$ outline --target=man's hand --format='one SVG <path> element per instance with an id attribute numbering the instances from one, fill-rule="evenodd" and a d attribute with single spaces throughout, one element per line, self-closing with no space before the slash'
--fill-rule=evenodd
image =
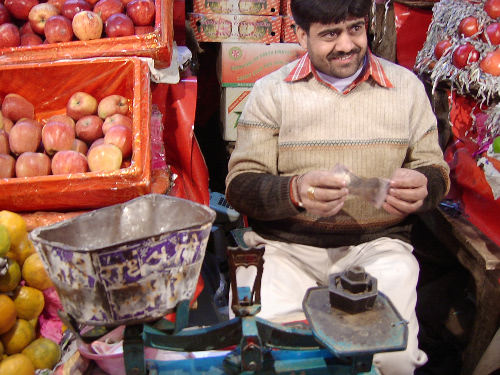
<path id="1" fill-rule="evenodd" d="M 400 217 L 405 216 L 418 210 L 422 205 L 424 200 L 428 194 L 427 187 L 427 178 L 420 172 L 414 170 L 402 168 L 395 170 L 391 177 L 390 188 L 385 202 L 382 207 L 389 213 Z"/>
<path id="2" fill-rule="evenodd" d="M 343 207 L 348 191 L 346 187 L 346 183 L 342 177 L 332 175 L 329 171 L 322 171 L 321 170 L 308 172 L 300 177 L 297 181 L 296 192 L 298 196 L 298 201 L 302 202 L 302 206 L 311 214 L 322 217 L 328 217 L 337 214 Z"/>

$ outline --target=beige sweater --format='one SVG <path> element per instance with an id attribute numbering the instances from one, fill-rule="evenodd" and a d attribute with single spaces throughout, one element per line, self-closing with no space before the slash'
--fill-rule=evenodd
<path id="1" fill-rule="evenodd" d="M 229 163 L 226 194 L 229 203 L 237 210 L 251 219 L 252 228 L 266 238 L 325 247 L 356 244 L 382 236 L 405 238 L 408 230 L 407 222 L 371 205 L 360 198 L 349 196 L 341 212 L 329 218 L 315 217 L 294 206 L 290 199 L 289 185 L 291 177 L 315 169 L 329 170 L 339 162 L 350 168 L 355 174 L 365 177 L 390 177 L 395 169 L 402 167 L 419 170 L 427 176 L 429 195 L 422 210 L 432 209 L 444 197 L 449 187 L 448 168 L 438 143 L 436 120 L 422 83 L 412 72 L 395 64 L 380 59 L 386 75 L 395 88 L 381 87 L 371 79 L 362 83 L 346 95 L 336 92 L 311 76 L 295 83 L 283 81 L 296 62 L 290 64 L 256 82 L 239 121 L 237 141 Z"/>

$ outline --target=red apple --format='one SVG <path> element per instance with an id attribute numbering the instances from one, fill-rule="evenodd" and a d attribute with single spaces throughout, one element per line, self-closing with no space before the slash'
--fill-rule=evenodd
<path id="1" fill-rule="evenodd" d="M 76 126 L 75 128 L 77 137 L 82 140 L 86 142 L 92 142 L 99 138 L 103 137 L 103 129 L 102 131 L 103 120 L 96 115 L 89 115 L 81 118 L 76 122 Z"/>
<path id="2" fill-rule="evenodd" d="M 66 0 L 48 0 L 47 3 L 51 4 L 57 7 L 60 14 L 62 11 L 62 6 L 65 1 L 66 3 Z"/>
<path id="3" fill-rule="evenodd" d="M 34 105 L 29 101 L 22 96 L 18 94 L 14 93 L 10 93 L 6 95 L 2 104 L 2 112 L 3 116 L 8 118 L 14 122 L 17 122 L 19 119 L 24 118 L 35 119 L 34 110 Z"/>
<path id="4" fill-rule="evenodd" d="M 150 25 L 154 21 L 155 15 L 155 3 L 151 0 L 133 0 L 127 4 L 126 9 L 126 13 L 132 20 L 136 26 L 141 26 Z"/>
<path id="5" fill-rule="evenodd" d="M 11 17 L 9 12 L 5 6 L 3 5 L 5 4 L 0 4 L 0 24 L 11 22 Z"/>
<path id="6" fill-rule="evenodd" d="M 131 129 L 125 126 L 121 125 L 116 125 L 109 129 L 104 137 L 104 144 L 113 144 L 120 148 L 124 160 L 132 155 L 133 138 L 133 134 Z"/>
<path id="7" fill-rule="evenodd" d="M 100 0 L 85 0 L 88 2 L 92 5 L 92 7 L 96 6 L 94 5 Z"/>
<path id="8" fill-rule="evenodd" d="M 72 21 L 72 25 L 74 34 L 79 40 L 92 40 L 101 38 L 103 30 L 103 24 L 102 20 L 98 14 L 94 12 L 90 11 L 81 11 L 75 15 Z"/>
<path id="9" fill-rule="evenodd" d="M 0 154 L 0 178 L 11 178 L 15 177 L 15 167 L 16 161 L 12 155 L 6 154 Z"/>
<path id="10" fill-rule="evenodd" d="M 51 4 L 45 3 L 39 3 L 32 8 L 29 13 L 28 18 L 32 28 L 36 33 L 43 35 L 44 33 L 44 29 L 46 21 L 51 17 L 59 14 L 59 11 L 57 7 Z"/>
<path id="11" fill-rule="evenodd" d="M 11 23 L 5 23 L 0 26 L 0 49 L 3 48 L 18 47 L 20 44 L 20 35 L 18 27 Z"/>
<path id="12" fill-rule="evenodd" d="M 96 99 L 92 95 L 85 92 L 75 92 L 70 98 L 67 103 L 66 110 L 66 114 L 74 120 L 76 121 L 82 117 L 88 115 L 96 114 L 98 107 L 98 103 Z"/>
<path id="13" fill-rule="evenodd" d="M 21 36 L 27 34 L 33 34 L 35 33 L 31 26 L 32 25 L 28 22 L 24 22 L 19 28 L 19 32 Z"/>
<path id="14" fill-rule="evenodd" d="M 2 125 L 4 130 L 8 133 L 10 133 L 10 131 L 14 125 L 14 122 L 11 120 L 5 117 L 3 117 L 3 123 Z"/>
<path id="15" fill-rule="evenodd" d="M 100 0 L 94 5 L 93 11 L 98 14 L 101 18 L 104 23 L 111 15 L 119 13 L 124 13 L 125 9 L 124 5 L 122 4 L 120 0 Z"/>
<path id="16" fill-rule="evenodd" d="M 122 114 L 117 113 L 113 115 L 108 117 L 107 116 L 105 120 L 104 121 L 102 128 L 103 134 L 106 134 L 109 129 L 113 126 L 118 125 L 123 125 L 129 127 L 132 131 L 133 129 L 133 119 L 127 116 Z"/>
<path id="17" fill-rule="evenodd" d="M 122 153 L 118 147 L 112 144 L 104 144 L 104 143 L 94 147 L 90 149 L 87 157 L 90 171 L 94 172 L 101 171 L 112 171 L 121 169 L 122 159 Z"/>
<path id="18" fill-rule="evenodd" d="M 105 25 L 105 30 L 106 36 L 111 38 L 118 37 L 129 36 L 135 34 L 135 29 L 133 21 L 125 14 L 121 13 L 117 13 L 112 15 L 106 20 Z"/>
<path id="19" fill-rule="evenodd" d="M 120 95 L 115 94 L 107 96 L 101 99 L 98 105 L 97 112 L 98 116 L 104 119 L 117 113 L 125 115 L 128 113 L 129 109 L 128 99 Z"/>
<path id="20" fill-rule="evenodd" d="M 58 175 L 80 173 L 84 173 L 89 171 L 87 157 L 81 153 L 76 151 L 70 150 L 62 150 L 64 151 L 59 151 L 53 156 L 51 166 L 53 176 L 54 175 Z"/>
<path id="21" fill-rule="evenodd" d="M 61 122 L 53 121 L 55 122 L 50 122 L 45 125 L 42 130 L 42 140 L 45 150 L 48 155 L 54 155 L 57 151 L 66 150 L 71 150 L 75 136 L 75 130 L 69 125 Z"/>
<path id="22" fill-rule="evenodd" d="M 40 128 L 36 125 L 29 122 L 21 121 L 23 122 L 16 123 L 12 128 L 9 133 L 9 141 L 10 149 L 11 153 L 15 155 L 19 155 L 25 152 L 36 152 L 38 149 L 42 140 L 42 132 Z"/>
<path id="23" fill-rule="evenodd" d="M 0 154 L 10 154 L 9 138 L 9 134 L 3 129 L 0 129 Z"/>
<path id="24" fill-rule="evenodd" d="M 42 39 L 39 35 L 33 34 L 25 34 L 20 36 L 20 46 L 34 46 L 43 44 L 43 40 Z"/>
<path id="25" fill-rule="evenodd" d="M 32 8 L 40 2 L 37 0 L 5 0 L 4 5 L 9 11 L 12 16 L 17 19 L 27 21 L 29 13 Z"/>
<path id="26" fill-rule="evenodd" d="M 104 143 L 104 138 L 100 138 L 98 139 L 93 142 L 92 143 L 89 148 L 87 153 L 87 158 L 88 156 L 88 152 L 90 152 L 91 149 L 99 145 Z"/>
<path id="27" fill-rule="evenodd" d="M 58 114 L 50 117 L 46 120 L 46 123 L 53 121 L 56 121 L 66 123 L 74 128 L 75 128 L 75 122 L 70 116 L 63 114 Z"/>
<path id="28" fill-rule="evenodd" d="M 43 123 L 38 121 L 34 119 L 23 118 L 19 120 L 14 124 L 17 125 L 22 123 L 26 123 L 26 122 L 34 125 L 40 128 L 41 131 L 44 125 Z"/>
<path id="29" fill-rule="evenodd" d="M 71 21 L 67 18 L 61 15 L 56 15 L 49 18 L 46 22 L 44 32 L 47 43 L 62 43 L 71 41 L 73 38 L 73 30 Z"/>
<path id="30" fill-rule="evenodd" d="M 135 35 L 141 35 L 148 34 L 154 32 L 155 28 L 155 27 L 151 25 L 146 25 L 148 26 L 135 26 L 135 32 L 134 30 Z"/>
<path id="31" fill-rule="evenodd" d="M 88 2 L 84 0 L 67 0 L 62 4 L 61 14 L 72 21 L 73 18 L 76 13 L 86 10 L 87 11 L 91 11 L 92 9 L 92 5 Z"/>
<path id="32" fill-rule="evenodd" d="M 18 156 L 16 162 L 15 169 L 16 173 L 16 177 L 20 178 L 23 177 L 33 177 L 49 175 L 51 174 L 51 160 L 49 156 L 43 153 L 35 152 L 26 152 Z"/>
<path id="33" fill-rule="evenodd" d="M 131 0 L 120 0 L 125 7 L 129 2 L 133 1 Z"/>
<path id="34" fill-rule="evenodd" d="M 88 149 L 88 148 L 87 144 L 83 141 L 77 138 L 75 138 L 71 150 L 79 152 L 83 154 L 83 155 L 87 155 Z"/>

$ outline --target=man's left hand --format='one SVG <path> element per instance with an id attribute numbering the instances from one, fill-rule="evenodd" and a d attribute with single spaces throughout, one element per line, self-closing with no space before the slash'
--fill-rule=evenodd
<path id="1" fill-rule="evenodd" d="M 389 192 L 382 207 L 389 213 L 400 217 L 405 216 L 418 210 L 422 205 L 424 200 L 428 194 L 427 187 L 427 178 L 421 173 L 414 170 L 402 168 L 395 170 L 391 178 Z"/>

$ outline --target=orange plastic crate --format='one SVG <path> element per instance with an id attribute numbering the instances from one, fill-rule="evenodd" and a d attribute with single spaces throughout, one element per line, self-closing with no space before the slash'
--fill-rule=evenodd
<path id="1" fill-rule="evenodd" d="M 27 64 L 0 66 L 0 100 L 12 92 L 23 96 L 35 106 L 35 118 L 40 121 L 56 114 L 65 114 L 66 104 L 73 92 L 83 91 L 93 95 L 98 101 L 108 95 L 118 94 L 129 98 L 133 124 L 133 154 L 130 167 L 111 172 L 92 172 L 67 175 L 55 175 L 25 178 L 0 179 L 0 209 L 19 212 L 42 211 L 69 211 L 98 208 L 120 203 L 151 192 L 151 161 L 150 132 L 151 98 L 149 68 L 147 63 L 138 58 L 117 57 L 53 62 L 49 63 Z"/>
<path id="2" fill-rule="evenodd" d="M 46 44 L 35 46 L 4 48 L 0 49 L 0 65 L 36 62 L 45 62 L 66 59 L 79 59 L 97 57 L 130 56 L 149 57 L 154 59 L 156 68 L 166 68 L 171 64 L 173 41 L 173 0 L 156 0 L 155 28 L 153 33 L 113 38 L 104 38 L 87 41 L 74 41 L 62 43 Z"/>

